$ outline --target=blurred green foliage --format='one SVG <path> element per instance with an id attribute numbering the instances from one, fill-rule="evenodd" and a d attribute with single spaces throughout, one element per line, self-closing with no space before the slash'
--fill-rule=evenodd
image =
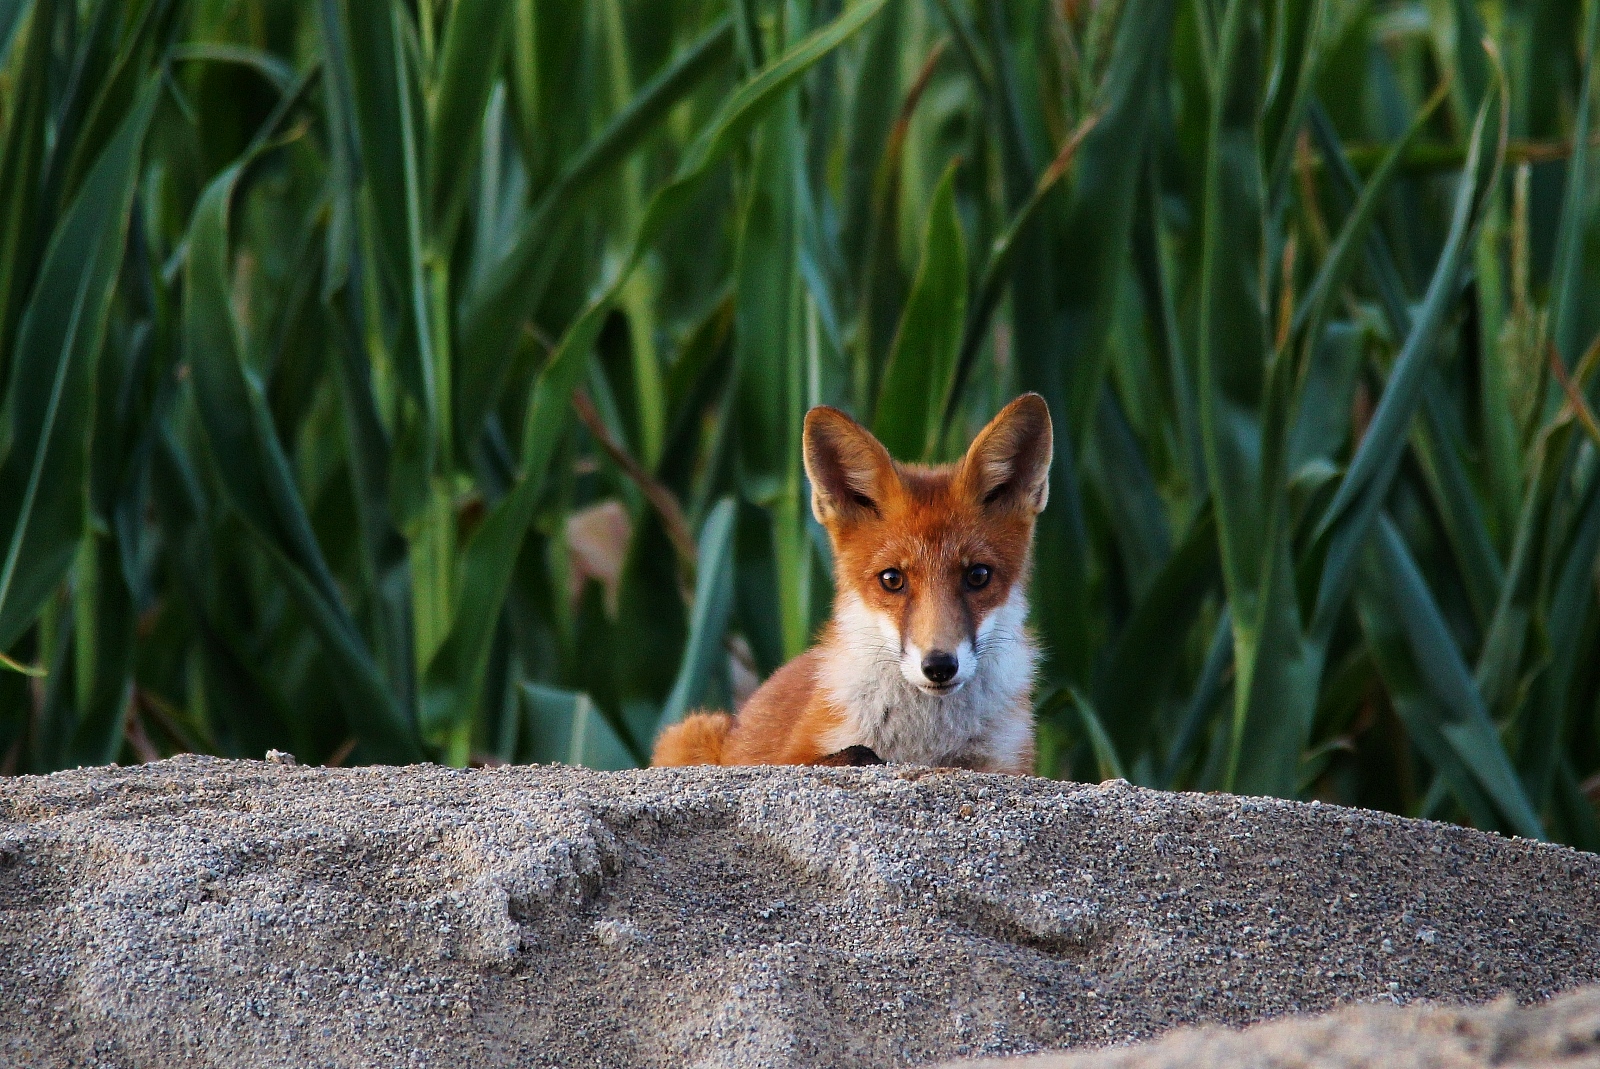
<path id="1" fill-rule="evenodd" d="M 1038 544 L 1034 623 L 1049 653 L 1040 700 L 1042 773 L 1336 800 L 1600 847 L 1599 375 L 1600 257 L 1593 105 L 1598 3 L 1535 0 L 0 0 L 0 650 L 0 771 L 34 771 L 193 750 L 254 757 L 275 746 L 309 761 L 568 761 L 620 768 L 644 760 L 656 730 L 698 704 L 723 704 L 807 644 L 831 603 L 826 541 L 809 515 L 798 446 L 803 412 L 818 402 L 849 408 L 906 459 L 948 460 L 1005 400 L 1028 388 L 1050 401 L 1060 446 Z"/>

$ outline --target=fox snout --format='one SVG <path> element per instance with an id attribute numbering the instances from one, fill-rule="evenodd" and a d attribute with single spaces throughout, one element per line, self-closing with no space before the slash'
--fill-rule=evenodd
<path id="1" fill-rule="evenodd" d="M 976 670 L 976 658 L 967 609 L 958 598 L 940 598 L 931 590 L 913 600 L 906 615 L 905 626 L 901 636 L 901 672 L 906 681 L 926 692 L 939 694 L 952 693 L 968 681 Z"/>
<path id="2" fill-rule="evenodd" d="M 930 682 L 938 686 L 943 686 L 951 682 L 959 671 L 959 659 L 954 655 L 941 651 L 935 651 L 924 656 L 921 662 L 921 674 Z"/>
<path id="3" fill-rule="evenodd" d="M 934 649 L 924 652 L 914 644 L 906 644 L 901 662 L 901 671 L 907 682 L 926 692 L 943 694 L 955 692 L 973 676 L 976 660 L 971 641 L 964 640 L 953 650 Z"/>

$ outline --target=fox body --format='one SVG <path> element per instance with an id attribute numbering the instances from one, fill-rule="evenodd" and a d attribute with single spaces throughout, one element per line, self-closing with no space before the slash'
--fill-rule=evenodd
<path id="1" fill-rule="evenodd" d="M 898 464 L 868 431 L 836 408 L 819 407 L 806 414 L 803 459 L 813 488 L 812 508 L 833 544 L 836 594 L 833 616 L 814 647 L 782 667 L 753 694 L 736 716 L 698 712 L 664 731 L 656 743 L 653 765 L 840 763 L 827 759 L 863 746 L 887 761 L 1025 774 L 1035 761 L 1031 699 L 1037 652 L 1026 626 L 1026 587 L 1036 515 L 1046 506 L 1052 443 L 1051 421 L 1043 399 L 1030 393 L 1011 402 L 974 440 L 962 461 L 939 467 Z"/>

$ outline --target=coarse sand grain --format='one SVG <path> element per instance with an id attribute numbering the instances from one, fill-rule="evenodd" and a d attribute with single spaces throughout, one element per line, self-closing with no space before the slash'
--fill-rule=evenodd
<path id="1" fill-rule="evenodd" d="M 1559 847 L 1334 806 L 898 767 L 682 769 L 605 773 L 558 767 L 330 769 L 188 757 L 132 768 L 100 768 L 0 781 L 0 1064 L 8 1066 L 887 1066 L 1125 1042 L 1189 1024 L 1241 1024 L 1348 1003 L 1535 1001 L 1600 978 L 1600 857 Z"/>

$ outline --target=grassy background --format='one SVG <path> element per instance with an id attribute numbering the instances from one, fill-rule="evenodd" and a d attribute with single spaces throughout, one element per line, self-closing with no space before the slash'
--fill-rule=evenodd
<path id="1" fill-rule="evenodd" d="M 620 768 L 642 760 L 657 729 L 699 703 L 725 704 L 807 643 L 830 606 L 827 546 L 806 508 L 798 433 L 808 405 L 842 404 L 906 458 L 951 459 L 1000 404 L 1025 388 L 1045 394 L 1059 430 L 1051 503 L 1040 527 L 1034 622 L 1049 652 L 1040 710 L 1044 774 L 1331 799 L 1600 847 L 1600 613 L 1597 609 L 1600 274 L 1592 68 L 1600 4 L 1533 0 L 0 0 L 0 650 L 0 771 L 23 772 L 197 750 L 254 757 L 275 746 L 311 762 L 563 760 Z"/>

